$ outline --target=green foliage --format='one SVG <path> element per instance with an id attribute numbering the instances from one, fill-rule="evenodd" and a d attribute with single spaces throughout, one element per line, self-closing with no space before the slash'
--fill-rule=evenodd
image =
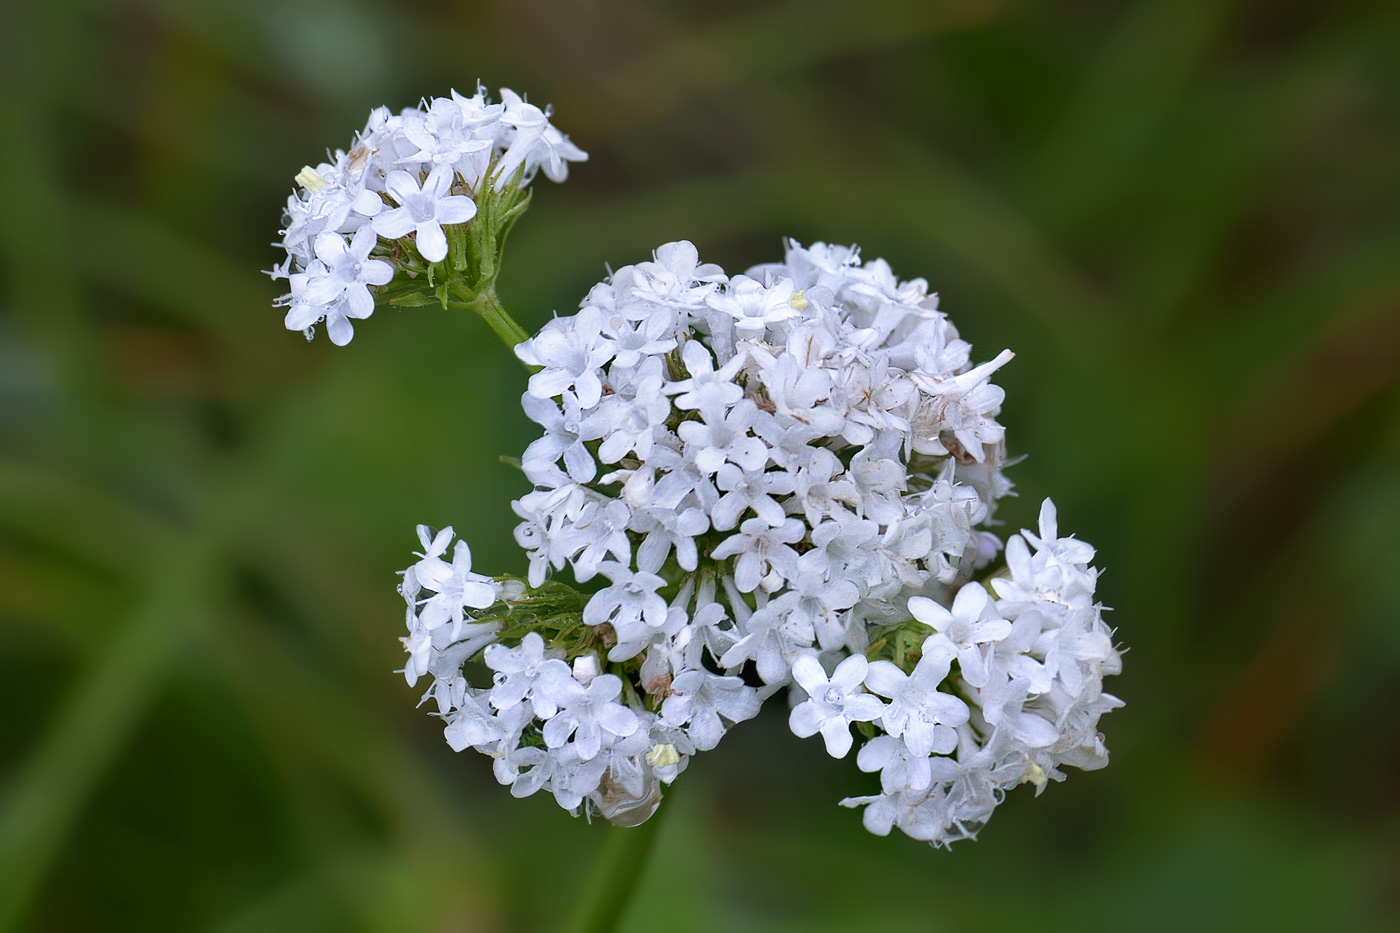
<path id="1" fill-rule="evenodd" d="M 577 657 L 601 645 L 601 636 L 582 622 L 582 611 L 589 597 L 566 584 L 553 580 L 547 581 L 538 588 L 528 588 L 517 578 L 508 578 L 501 581 L 513 580 L 526 591 L 523 596 L 512 596 L 509 603 L 500 603 L 474 616 L 477 622 L 500 622 L 499 640 L 506 645 L 516 645 L 529 632 L 538 632 L 543 636 L 548 647 L 565 649 L 565 657 Z"/>
<path id="2" fill-rule="evenodd" d="M 931 627 L 913 618 L 882 627 L 871 633 L 870 643 L 866 652 L 868 658 L 889 660 L 906 673 L 911 672 L 921 655 L 923 642 L 934 632 Z"/>

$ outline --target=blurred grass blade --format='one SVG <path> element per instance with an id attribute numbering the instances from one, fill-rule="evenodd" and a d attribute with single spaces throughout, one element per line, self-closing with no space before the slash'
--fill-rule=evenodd
<path id="1" fill-rule="evenodd" d="M 211 602 L 207 594 L 216 576 L 218 550 L 209 529 L 188 538 L 173 538 L 149 569 L 152 577 L 148 596 L 126 623 L 122 633 L 75 687 L 70 698 L 10 784 L 0 811 L 0 930 L 23 929 L 26 913 L 54 858 L 69 835 L 90 795 L 126 742 L 159 683 L 161 673 L 191 627 L 203 623 Z"/>

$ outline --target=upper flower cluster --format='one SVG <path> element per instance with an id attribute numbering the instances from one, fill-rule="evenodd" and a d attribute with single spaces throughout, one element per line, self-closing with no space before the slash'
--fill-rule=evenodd
<path id="1" fill-rule="evenodd" d="M 588 800 L 606 814 L 646 815 L 692 752 L 714 747 L 730 725 L 754 715 L 762 699 L 787 688 L 795 734 L 822 736 L 829 753 L 842 758 L 860 736 L 859 767 L 881 773 L 882 794 L 846 802 L 867 805 L 866 825 L 944 844 L 974 832 L 1011 785 L 1061 778 L 1059 766 L 1096 767 L 1107 760 L 1095 723 L 1119 702 L 1101 691 L 1101 677 L 1117 671 L 1118 657 L 1093 596 L 1092 548 L 1057 536 L 1053 507 L 1044 506 L 1040 532 L 1011 538 L 1004 573 L 990 567 L 1003 545 L 986 527 L 1006 492 L 1000 389 L 989 380 L 1012 353 L 979 364 L 922 280 L 900 282 L 883 260 L 861 263 L 855 248 L 790 243 L 784 261 L 730 277 L 681 241 L 659 247 L 652 261 L 621 268 L 591 291 L 577 314 L 555 319 L 516 351 L 535 370 L 522 404 L 543 432 L 521 459 L 534 490 L 515 503 L 518 541 L 529 555 L 529 586 L 474 576 L 462 545 L 452 566 L 442 559 L 449 541 L 423 533 L 423 559 L 407 572 L 409 681 L 427 673 L 453 747 L 476 747 L 494 756 L 498 777 L 520 795 L 546 787 L 569 810 Z M 566 566 L 581 585 L 600 578 L 571 621 L 554 624 L 533 610 L 531 636 L 516 629 L 511 612 Z M 477 654 L 496 675 L 491 687 L 467 683 L 461 665 Z"/>
<path id="2" fill-rule="evenodd" d="M 484 200 L 517 195 L 540 170 L 555 182 L 565 180 L 569 163 L 587 157 L 549 122 L 548 113 L 503 88 L 500 102 L 492 102 L 480 88 L 471 98 L 455 93 L 394 114 L 386 107 L 374 110 L 348 152 L 337 150 L 328 162 L 304 169 L 295 177 L 300 189 L 288 198 L 282 244 L 288 255 L 270 274 L 288 280 L 290 289 L 277 303 L 287 307 L 285 327 L 312 335 L 315 324 L 323 322 L 333 343 L 343 346 L 353 338 L 352 320 L 371 316 L 376 302 L 369 289 L 388 286 L 398 270 L 413 277 L 448 259 L 453 230 L 474 220 Z M 456 236 L 463 254 L 470 248 L 459 229 Z"/>

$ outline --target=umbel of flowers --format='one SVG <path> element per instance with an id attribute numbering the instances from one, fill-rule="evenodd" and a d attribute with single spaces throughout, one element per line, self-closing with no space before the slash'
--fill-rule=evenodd
<path id="1" fill-rule="evenodd" d="M 989 380 L 1011 353 L 979 365 L 922 281 L 899 282 L 883 261 L 860 263 L 854 248 L 789 244 L 785 261 L 730 278 L 682 241 L 661 246 L 653 260 L 620 269 L 590 292 L 577 314 L 556 318 L 516 352 L 534 368 L 522 406 L 543 434 L 523 452 L 522 466 L 534 489 L 516 502 L 517 540 L 530 558 L 526 581 L 493 580 L 473 573 L 464 542 L 446 560 L 451 534 L 422 531 L 423 559 L 405 572 L 410 682 L 424 675 L 453 748 L 476 748 L 493 757 L 497 777 L 519 795 L 547 788 L 567 810 L 591 805 L 613 819 L 644 819 L 694 752 L 710 749 L 773 694 L 786 694 L 794 734 L 821 737 L 831 755 L 844 758 L 858 740 L 857 766 L 879 774 L 879 792 L 843 803 L 865 807 L 865 825 L 943 844 L 974 834 L 1010 787 L 1062 779 L 1064 767 L 1096 768 L 1108 761 L 1097 719 L 1120 702 L 1101 689 L 1120 661 L 1094 595 L 1093 548 L 1058 533 L 1054 505 L 1044 503 L 1038 531 L 1011 536 L 1005 548 L 986 527 L 1009 484 L 1003 475 L 1003 428 L 995 421 L 1004 393 Z M 550 575 L 562 571 L 593 591 L 560 614 Z M 467 658 L 480 659 L 495 679 L 472 684 L 462 672 Z M 531 617 L 523 635 L 513 613 Z"/>
<path id="2" fill-rule="evenodd" d="M 316 324 L 323 323 L 332 342 L 343 346 L 353 338 L 352 320 L 369 318 L 378 301 L 401 307 L 456 303 L 478 310 L 502 336 L 517 340 L 526 337 L 500 309 L 493 291 L 506 235 L 528 205 L 528 185 L 539 170 L 556 182 L 566 179 L 569 163 L 587 157 L 550 123 L 547 113 L 504 88 L 501 102 L 492 102 L 482 88 L 469 98 L 455 93 L 394 114 L 384 107 L 374 110 L 348 151 L 336 150 L 327 162 L 304 169 L 295 177 L 300 189 L 288 198 L 282 243 L 287 256 L 270 274 L 289 282 L 290 291 L 277 301 L 286 308 L 285 327 L 312 335 Z"/>
<path id="3" fill-rule="evenodd" d="M 1046 499 L 1036 529 L 1001 539 L 991 529 L 999 500 L 1010 492 L 996 372 L 1013 357 L 1007 350 L 979 364 L 922 279 L 901 282 L 882 259 L 863 263 L 854 247 L 788 244 L 784 260 L 730 276 L 684 241 L 659 246 L 651 260 L 619 268 L 587 294 L 576 314 L 554 318 L 534 337 L 510 342 L 532 372 L 521 406 L 542 432 L 520 458 L 532 490 L 513 503 L 529 571 L 523 578 L 474 572 L 469 547 L 451 531 L 420 526 L 418 560 L 403 572 L 408 683 L 429 680 L 424 699 L 442 720 L 450 747 L 482 751 L 515 797 L 547 790 L 563 808 L 633 825 L 648 818 L 695 752 L 709 750 L 775 694 L 787 702 L 791 729 L 874 774 L 871 795 L 841 801 L 863 809 L 866 828 L 883 836 L 893 828 L 940 846 L 973 836 L 1012 787 L 1063 780 L 1066 768 L 1095 769 L 1108 763 L 1097 720 L 1122 702 L 1103 691 L 1103 677 L 1119 672 L 1120 658 L 1095 596 L 1094 548 L 1059 533 L 1054 506 Z M 454 170 L 454 185 L 483 197 L 494 161 L 515 172 L 505 192 L 523 183 L 544 156 L 522 156 L 512 169 L 510 139 L 476 177 Z M 491 294 L 465 265 L 456 278 L 464 295 Z M 409 294 L 369 282 L 384 300 Z M 438 169 L 424 161 L 416 168 L 422 185 Z M 468 244 L 481 214 L 460 223 Z"/>

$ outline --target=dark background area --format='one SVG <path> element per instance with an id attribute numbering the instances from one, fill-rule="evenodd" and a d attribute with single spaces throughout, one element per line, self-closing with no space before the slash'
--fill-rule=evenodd
<path id="1" fill-rule="evenodd" d="M 593 157 L 559 187 L 544 181 L 512 240 L 500 291 L 527 330 L 571 309 L 604 271 L 682 237 L 731 271 L 780 257 L 781 236 L 858 243 L 906 277 L 925 276 L 982 360 L 1009 346 L 1019 355 L 999 374 L 1019 496 L 1002 510 L 1012 529 L 1033 522 L 1041 497 L 1055 497 L 1064 527 L 1099 547 L 1102 597 L 1129 653 L 1112 689 L 1128 703 L 1102 723 L 1115 758 L 1108 769 L 1010 797 L 977 841 L 940 853 L 901 837 L 873 838 L 838 800 L 876 782 L 787 732 L 781 709 L 737 729 L 681 778 L 626 930 L 1380 930 L 1400 927 L 1400 189 L 1400 8 L 1388 3 L 1228 2 L 586 2 L 473 4 L 249 0 L 17 3 L 0 11 L 0 927 L 25 930 L 408 931 L 556 929 L 596 862 L 604 833 L 543 798 L 512 800 L 477 754 L 453 755 L 400 677 L 402 610 L 393 572 L 409 563 L 416 522 L 457 526 L 486 572 L 523 572 L 508 501 L 527 488 L 509 465 L 531 436 L 517 402 L 526 376 L 480 321 L 438 310 L 378 311 L 345 350 L 284 331 L 266 268 L 296 170 L 349 143 L 370 109 L 485 84 L 529 93 Z"/>

